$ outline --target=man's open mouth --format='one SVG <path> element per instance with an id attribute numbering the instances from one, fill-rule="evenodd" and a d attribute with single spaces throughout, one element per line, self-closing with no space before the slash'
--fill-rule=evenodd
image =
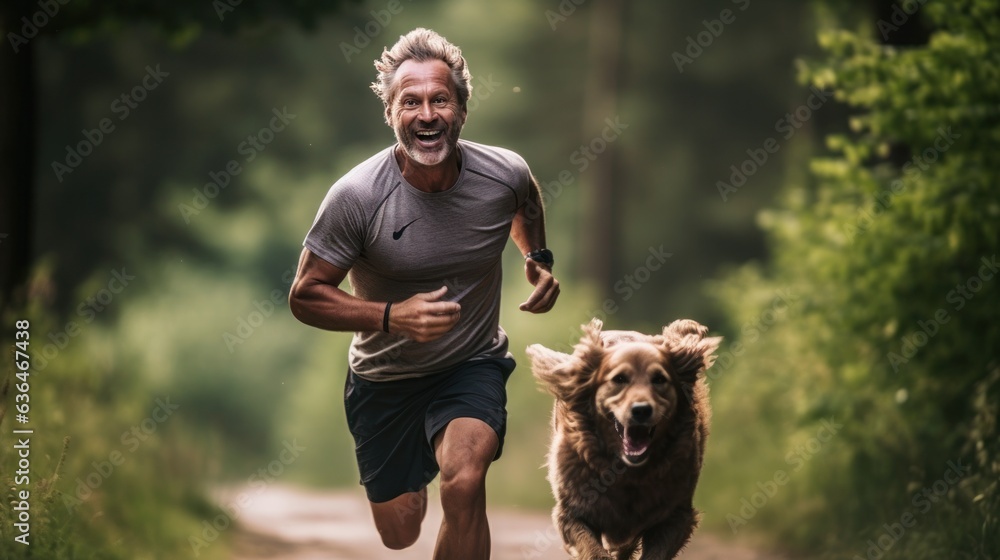
<path id="1" fill-rule="evenodd" d="M 438 142 L 444 135 L 444 130 L 420 130 L 415 133 L 416 138 L 421 145 L 432 146 Z"/>
<path id="2" fill-rule="evenodd" d="M 647 458 L 651 443 L 654 427 L 650 426 L 637 425 L 623 426 L 612 413 L 611 418 L 615 426 L 616 430 L 622 441 L 623 454 L 625 461 L 633 466 L 637 466 L 643 463 Z"/>

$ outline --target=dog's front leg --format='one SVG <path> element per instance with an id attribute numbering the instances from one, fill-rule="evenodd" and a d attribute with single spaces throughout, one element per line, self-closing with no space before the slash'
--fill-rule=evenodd
<path id="1" fill-rule="evenodd" d="M 616 551 L 615 556 L 616 560 L 630 560 L 632 559 L 639 544 L 638 539 L 632 543 Z"/>
<path id="2" fill-rule="evenodd" d="M 689 506 L 679 508 L 665 521 L 650 528 L 643 533 L 642 542 L 642 554 L 639 560 L 672 560 L 688 542 L 698 524 L 698 512 Z"/>
<path id="3" fill-rule="evenodd" d="M 582 560 L 615 560 L 601 544 L 600 537 L 594 530 L 581 520 L 570 515 L 557 506 L 554 517 L 562 535 L 567 552 L 577 559 Z"/>

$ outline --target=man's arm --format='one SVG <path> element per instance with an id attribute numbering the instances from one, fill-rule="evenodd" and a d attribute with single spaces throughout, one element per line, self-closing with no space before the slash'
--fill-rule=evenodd
<path id="1" fill-rule="evenodd" d="M 327 262 L 303 247 L 296 275 L 291 287 L 289 303 L 293 315 L 304 324 L 327 330 L 338 331 L 381 331 L 387 302 L 372 302 L 355 297 L 339 288 L 348 272 Z M 417 294 L 406 300 L 394 303 L 390 309 L 389 332 L 404 336 L 418 342 L 426 342 L 439 338 L 453 328 L 460 316 L 460 305 L 453 302 L 439 301 L 447 292 L 447 288 L 443 287 L 433 292 Z"/>
<path id="2" fill-rule="evenodd" d="M 523 255 L 539 249 L 546 248 L 545 237 L 544 212 L 539 184 L 532 174 L 528 176 L 530 181 L 528 200 L 518 209 L 512 224 L 511 237 Z M 560 292 L 559 283 L 547 267 L 531 259 L 525 259 L 525 273 L 528 280 L 535 288 L 532 294 L 519 306 L 520 310 L 535 313 L 543 313 L 549 311 L 555 303 Z"/>

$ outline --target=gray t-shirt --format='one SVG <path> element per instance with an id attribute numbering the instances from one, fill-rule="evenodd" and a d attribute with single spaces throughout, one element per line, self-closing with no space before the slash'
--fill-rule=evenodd
<path id="1" fill-rule="evenodd" d="M 338 268 L 349 270 L 348 277 L 355 296 L 366 300 L 399 302 L 417 294 L 449 287 L 443 299 L 461 304 L 461 318 L 452 330 L 434 342 L 420 343 L 386 332 L 356 332 L 350 348 L 350 368 L 358 375 L 373 382 L 432 375 L 471 359 L 509 356 L 507 336 L 498 323 L 502 275 L 501 260 L 515 213 L 528 199 L 530 176 L 525 160 L 510 150 L 459 140 L 462 166 L 457 183 L 446 191 L 434 193 L 420 191 L 404 180 L 394 155 L 395 146 L 387 148 L 348 172 L 330 188 L 303 243 L 310 251 Z"/>

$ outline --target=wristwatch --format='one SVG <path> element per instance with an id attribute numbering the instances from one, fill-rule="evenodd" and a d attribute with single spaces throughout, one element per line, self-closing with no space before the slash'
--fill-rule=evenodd
<path id="1" fill-rule="evenodd" d="M 551 270 L 554 264 L 554 257 L 552 251 L 543 247 L 542 249 L 535 250 L 528 253 L 525 258 L 532 260 L 544 265 Z"/>

